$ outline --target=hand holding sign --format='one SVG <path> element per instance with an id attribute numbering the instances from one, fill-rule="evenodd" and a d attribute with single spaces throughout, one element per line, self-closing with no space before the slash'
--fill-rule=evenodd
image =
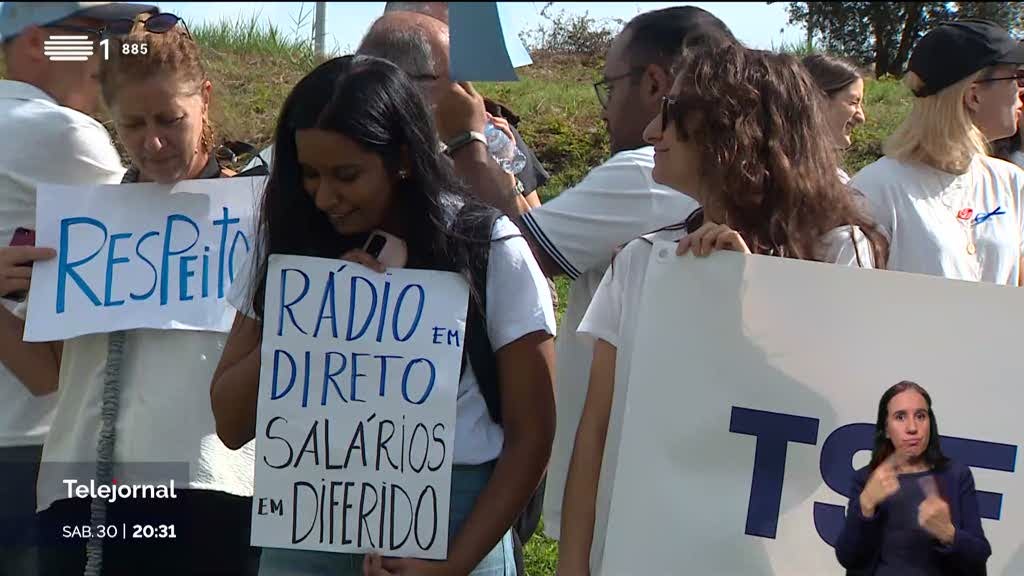
<path id="1" fill-rule="evenodd" d="M 32 264 L 37 261 L 50 260 L 56 256 L 56 251 L 49 248 L 41 248 L 29 246 L 0 247 L 0 297 L 7 297 L 11 294 L 28 291 L 32 273 Z"/>
<path id="2" fill-rule="evenodd" d="M 918 523 L 923 529 L 944 544 L 948 545 L 953 542 L 956 530 L 951 520 L 951 515 L 948 503 L 940 496 L 934 476 L 927 476 L 920 479 L 919 483 L 926 496 L 925 500 L 919 505 Z"/>
<path id="3" fill-rule="evenodd" d="M 877 506 L 899 490 L 898 468 L 895 453 L 880 464 L 871 474 L 860 496 L 860 502 L 862 514 L 869 518 L 873 516 Z"/>
<path id="4" fill-rule="evenodd" d="M 752 253 L 740 234 L 726 225 L 716 224 L 706 220 L 699 229 L 681 239 L 677 247 L 677 255 L 683 255 L 692 248 L 695 256 L 706 256 L 717 250 L 730 250 L 748 254 Z"/>
<path id="5" fill-rule="evenodd" d="M 358 263 L 379 273 L 386 273 L 386 267 L 378 260 L 362 249 L 351 249 L 339 258 L 342 260 Z"/>

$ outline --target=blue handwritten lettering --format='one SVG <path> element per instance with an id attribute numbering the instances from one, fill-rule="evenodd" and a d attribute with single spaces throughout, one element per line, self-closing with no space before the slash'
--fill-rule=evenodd
<path id="1" fill-rule="evenodd" d="M 352 355 L 350 375 L 351 376 L 350 387 L 350 400 L 353 402 L 365 402 L 365 400 L 361 400 L 357 398 L 357 382 L 359 378 L 367 376 L 366 374 L 358 371 L 358 358 L 362 356 L 370 356 L 369 354 L 359 353 L 353 353 Z"/>
<path id="2" fill-rule="evenodd" d="M 190 268 L 189 263 L 197 260 L 198 256 L 182 256 L 179 262 L 180 267 L 179 272 L 179 301 L 189 301 L 194 299 L 188 292 L 188 279 L 196 275 Z"/>
<path id="3" fill-rule="evenodd" d="M 335 288 L 335 272 L 329 272 L 320 308 L 320 315 L 314 333 L 314 338 L 318 338 L 323 320 L 330 319 L 330 325 L 333 337 L 338 339 L 338 331 L 336 317 Z M 329 305 L 329 314 L 325 315 L 324 311 Z"/>
<path id="4" fill-rule="evenodd" d="M 392 359 L 397 359 L 399 360 L 403 358 L 402 356 L 392 355 L 376 355 L 375 358 L 379 359 L 381 363 L 381 374 L 379 386 L 379 396 L 384 398 L 386 390 L 387 364 L 387 360 Z"/>
<path id="5" fill-rule="evenodd" d="M 167 305 L 169 298 L 168 294 L 170 278 L 169 271 L 169 264 L 171 256 L 178 256 L 192 249 L 198 241 L 199 237 L 199 228 L 197 224 L 186 216 L 178 214 L 171 214 L 166 221 L 166 227 L 164 235 L 161 269 L 161 280 L 160 303 L 161 307 Z M 179 250 L 174 250 L 171 246 L 175 222 L 186 223 L 192 227 L 195 234 L 195 237 L 187 247 Z"/>
<path id="6" fill-rule="evenodd" d="M 151 287 L 146 293 L 139 295 L 130 292 L 130 299 L 137 301 L 146 300 L 152 296 L 156 289 L 159 276 L 157 268 L 141 251 L 143 243 L 149 238 L 159 236 L 159 232 L 151 231 L 143 235 L 139 240 L 136 246 L 136 254 L 148 265 L 152 272 L 153 280 Z"/>
<path id="7" fill-rule="evenodd" d="M 433 364 L 430 360 L 423 358 L 416 358 L 407 365 L 403 375 L 402 386 L 402 390 L 403 398 L 408 402 L 415 405 L 421 405 L 427 400 L 435 384 L 436 370 Z M 408 383 L 409 385 L 409 377 L 413 368 L 418 364 L 425 364 L 429 370 L 429 378 L 427 386 L 419 400 L 413 401 L 409 396 Z"/>
<path id="8" fill-rule="evenodd" d="M 116 244 L 118 240 L 131 238 L 132 233 L 123 233 L 121 234 L 115 234 L 111 235 L 108 249 L 108 256 L 106 270 L 106 279 L 104 303 L 105 307 L 120 306 L 126 302 L 123 300 L 111 301 L 112 293 L 114 270 L 115 265 L 131 261 L 126 257 L 119 258 L 115 257 Z"/>
<path id="9" fill-rule="evenodd" d="M 295 382 L 297 367 L 294 359 L 288 351 L 281 349 L 274 350 L 274 357 L 272 375 L 273 373 L 272 381 L 271 400 L 279 400 L 289 393 Z M 287 360 L 291 368 L 288 385 L 284 390 L 279 392 L 278 386 L 279 380 L 280 361 L 283 356 Z"/>
<path id="10" fill-rule="evenodd" d="M 417 284 L 409 284 L 400 293 L 395 308 L 392 325 L 392 331 L 394 339 L 399 342 L 405 342 L 409 340 L 415 332 L 421 319 L 425 301 L 425 293 L 423 287 Z M 403 303 L 406 295 L 411 290 L 416 290 L 419 296 L 417 306 L 416 314 L 409 328 L 404 337 L 399 335 L 399 331 L 398 324 Z"/>
<path id="11" fill-rule="evenodd" d="M 229 211 L 227 207 L 222 207 L 222 218 L 213 221 L 213 226 L 221 228 L 220 235 L 220 243 L 218 257 L 218 298 L 223 298 L 225 295 L 225 285 L 224 281 L 225 275 L 225 254 L 227 247 L 228 231 L 229 225 L 239 223 L 241 219 L 235 218 L 229 218 Z M 230 273 L 233 282 L 233 267 Z M 231 255 L 233 258 L 233 249 Z"/>
<path id="12" fill-rule="evenodd" d="M 294 313 L 291 308 L 305 297 L 308 292 L 310 284 L 309 276 L 301 270 L 288 268 L 281 270 L 281 307 L 279 313 L 279 325 L 277 333 L 278 336 L 283 336 L 283 332 L 284 316 L 286 312 L 291 320 L 292 325 L 301 333 L 307 336 L 307 332 L 300 327 L 295 318 Z M 289 272 L 294 272 L 300 274 L 303 280 L 303 284 L 301 292 L 295 299 L 286 304 L 285 302 L 287 291 L 287 278 Z"/>
<path id="13" fill-rule="evenodd" d="M 326 353 L 324 373 L 324 380 L 322 390 L 322 395 L 321 406 L 326 406 L 328 395 L 328 380 L 338 396 L 343 402 L 347 402 L 335 378 L 346 370 L 347 361 L 346 356 L 342 353 L 330 351 Z M 331 371 L 332 359 L 335 355 L 341 358 L 341 367 L 334 371 Z"/>
<path id="14" fill-rule="evenodd" d="M 346 336 L 347 342 L 361 338 L 370 326 L 377 304 L 377 295 L 376 288 L 372 282 L 365 278 L 357 276 L 352 276 L 350 284 L 349 321 Z M 362 281 L 370 290 L 370 294 L 372 298 L 369 310 L 367 314 L 364 322 L 358 333 L 354 334 L 353 329 L 356 315 L 358 288 L 358 281 Z"/>
<path id="15" fill-rule="evenodd" d="M 60 230 L 58 272 L 56 314 L 62 314 L 66 308 L 66 292 L 67 278 L 70 277 L 90 301 L 96 306 L 101 306 L 100 300 L 83 279 L 74 269 L 89 262 L 101 252 L 108 237 L 107 228 L 103 223 L 95 219 L 86 217 L 77 217 L 62 219 Z M 97 249 L 90 255 L 74 262 L 68 262 L 70 228 L 77 225 L 88 225 L 100 229 L 103 233 L 103 241 Z"/>

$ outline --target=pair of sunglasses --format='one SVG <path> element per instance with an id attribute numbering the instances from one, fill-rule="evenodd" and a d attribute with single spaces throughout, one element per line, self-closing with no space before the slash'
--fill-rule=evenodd
<path id="1" fill-rule="evenodd" d="M 676 98 L 669 96 L 663 96 L 661 110 L 661 130 L 663 134 L 666 131 L 675 113 L 675 108 L 678 102 Z"/>
<path id="2" fill-rule="evenodd" d="M 1024 69 L 1020 70 L 1017 70 L 1014 76 L 1008 76 L 984 79 L 975 81 L 978 83 L 997 82 L 996 81 L 1010 80 L 1012 79 L 1016 81 L 1018 88 L 1024 88 Z"/>
<path id="3" fill-rule="evenodd" d="M 120 19 L 107 22 L 102 28 L 92 28 L 68 24 L 52 24 L 45 28 L 57 28 L 81 33 L 101 38 L 127 36 L 132 30 L 136 22 L 132 19 Z M 175 28 L 179 22 L 183 25 L 187 35 L 191 40 L 192 36 L 184 21 L 176 15 L 169 13 L 160 13 L 149 18 L 143 23 L 143 27 L 146 32 L 160 34 L 165 33 Z"/>

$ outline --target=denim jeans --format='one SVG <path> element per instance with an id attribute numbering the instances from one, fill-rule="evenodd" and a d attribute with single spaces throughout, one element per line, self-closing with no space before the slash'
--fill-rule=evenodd
<path id="1" fill-rule="evenodd" d="M 291 549 L 264 548 L 261 557 L 259 576 L 362 576 L 363 555 Z M 472 510 L 478 496 L 489 480 L 494 466 L 494 462 L 475 466 L 455 466 L 452 473 L 449 529 L 449 542 L 451 542 Z M 513 553 L 513 543 L 511 531 L 507 531 L 500 541 L 481 561 L 472 572 L 470 576 L 516 576 L 516 568 Z"/>

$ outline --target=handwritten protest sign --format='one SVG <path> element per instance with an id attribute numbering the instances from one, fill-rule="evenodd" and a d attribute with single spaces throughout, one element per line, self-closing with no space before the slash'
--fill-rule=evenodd
<path id="1" fill-rule="evenodd" d="M 229 331 L 235 311 L 226 304 L 225 295 L 252 247 L 253 213 L 266 179 L 262 177 L 187 181 L 171 186 L 152 184 L 130 184 L 90 187 L 40 186 L 37 196 L 37 245 L 57 249 L 57 258 L 35 264 L 29 297 L 25 341 L 61 340 L 85 334 L 140 328 Z"/>
<path id="2" fill-rule="evenodd" d="M 661 242 L 653 248 L 628 364 L 616 384 L 616 400 L 602 475 L 599 523 L 607 520 L 606 538 L 594 545 L 593 574 L 676 574 L 683 565 L 688 573 L 737 575 L 790 574 L 843 575 L 833 548 L 845 519 L 854 470 L 868 464 L 879 400 L 886 389 L 902 380 L 913 380 L 931 392 L 944 454 L 973 470 L 983 528 L 992 548 L 987 574 L 1024 575 L 1024 477 L 1015 464 L 1020 443 L 1020 410 L 1024 397 L 1015 363 L 1020 354 L 1019 330 L 1024 321 L 1024 296 L 1019 288 L 726 252 L 704 259 L 675 257 L 675 245 Z"/>
<path id="3" fill-rule="evenodd" d="M 382 275 L 354 263 L 307 257 L 272 255 L 267 279 L 256 441 L 257 450 L 252 531 L 252 545 L 340 552 L 380 551 L 387 555 L 441 559 L 446 558 L 454 427 L 468 297 L 468 284 L 455 273 L 396 269 Z"/>

